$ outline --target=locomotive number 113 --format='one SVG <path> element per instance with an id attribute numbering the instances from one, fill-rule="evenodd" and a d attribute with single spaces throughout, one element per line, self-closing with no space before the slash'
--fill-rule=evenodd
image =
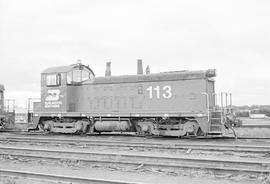
<path id="1" fill-rule="evenodd" d="M 168 99 L 172 97 L 172 91 L 171 86 L 167 85 L 162 87 L 158 86 L 154 87 L 150 86 L 145 90 L 149 91 L 149 98 L 152 99 L 153 97 L 153 96 L 157 98 L 158 100 L 161 97 Z"/>

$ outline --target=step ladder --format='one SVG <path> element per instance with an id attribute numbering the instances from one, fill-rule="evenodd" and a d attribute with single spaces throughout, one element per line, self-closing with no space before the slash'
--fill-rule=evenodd
<path id="1" fill-rule="evenodd" d="M 210 133 L 221 133 L 222 129 L 222 126 L 225 126 L 222 124 L 223 112 L 221 111 L 212 111 L 210 115 Z"/>

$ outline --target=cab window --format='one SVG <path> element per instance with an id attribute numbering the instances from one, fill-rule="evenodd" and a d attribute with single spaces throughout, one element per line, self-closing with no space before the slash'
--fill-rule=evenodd
<path id="1" fill-rule="evenodd" d="M 79 68 L 74 68 L 73 70 L 67 73 L 67 84 L 77 84 L 81 82 L 85 81 L 91 78 L 92 78 L 93 74 L 88 70 Z"/>
<path id="2" fill-rule="evenodd" d="M 86 70 L 82 70 L 82 81 L 88 80 L 90 77 L 90 73 L 87 71 Z"/>
<path id="3" fill-rule="evenodd" d="M 73 71 L 73 76 L 72 81 L 75 82 L 81 82 L 82 80 L 81 76 L 82 70 L 78 69 L 80 68 L 75 68 Z"/>
<path id="4" fill-rule="evenodd" d="M 46 76 L 46 85 L 49 86 L 57 86 L 61 85 L 61 74 L 50 74 Z"/>

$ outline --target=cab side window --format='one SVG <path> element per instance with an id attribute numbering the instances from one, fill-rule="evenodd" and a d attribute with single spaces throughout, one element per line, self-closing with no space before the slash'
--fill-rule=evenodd
<path id="1" fill-rule="evenodd" d="M 76 83 L 77 83 L 82 81 L 81 76 L 82 70 L 78 69 L 80 68 L 75 68 L 73 71 L 73 80 L 72 81 Z"/>
<path id="2" fill-rule="evenodd" d="M 74 68 L 73 70 L 67 73 L 67 84 L 79 84 L 79 83 L 87 80 L 95 76 L 89 71 L 84 69 L 76 68 Z"/>
<path id="3" fill-rule="evenodd" d="M 49 86 L 60 86 L 61 84 L 61 74 L 48 74 L 46 77 L 46 85 Z"/>
<path id="4" fill-rule="evenodd" d="M 82 81 L 86 81 L 86 80 L 90 79 L 90 73 L 88 71 L 84 70 L 82 70 Z"/>
<path id="5" fill-rule="evenodd" d="M 67 73 L 67 84 L 72 84 L 72 71 L 71 71 Z"/>

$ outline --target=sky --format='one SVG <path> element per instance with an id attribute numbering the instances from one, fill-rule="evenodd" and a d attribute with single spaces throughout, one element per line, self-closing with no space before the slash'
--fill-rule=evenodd
<path id="1" fill-rule="evenodd" d="M 144 68 L 149 65 L 152 73 L 181 70 L 217 69 L 216 86 L 216 92 L 229 92 L 233 94 L 233 104 L 238 105 L 266 105 L 270 103 L 270 0 L 228 0 L 224 1 L 206 0 L 119 0 L 0 0 L 0 83 L 5 85 L 6 91 L 6 98 L 15 99 L 18 106 L 25 106 L 27 98 L 40 98 L 40 72 L 48 67 L 62 65 L 68 65 L 76 63 L 79 58 L 82 63 L 90 66 L 97 76 L 105 76 L 105 62 L 112 61 L 112 75 L 136 74 L 136 59 L 143 59 Z"/>

